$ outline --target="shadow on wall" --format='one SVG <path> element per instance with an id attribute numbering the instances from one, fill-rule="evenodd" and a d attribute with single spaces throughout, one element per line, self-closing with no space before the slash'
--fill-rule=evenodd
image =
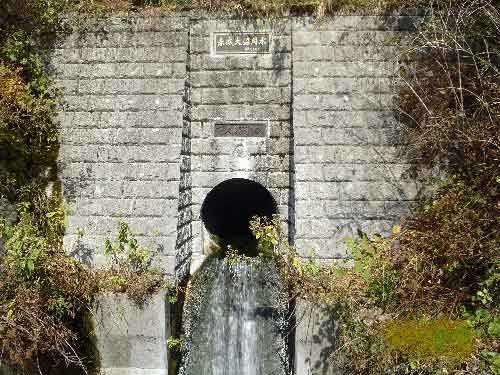
<path id="1" fill-rule="evenodd" d="M 296 334 L 298 339 L 296 343 L 296 373 L 303 375 L 329 375 L 346 374 L 347 364 L 339 349 L 339 343 L 338 308 L 332 306 L 320 305 L 316 305 L 303 301 L 297 301 L 297 321 Z"/>

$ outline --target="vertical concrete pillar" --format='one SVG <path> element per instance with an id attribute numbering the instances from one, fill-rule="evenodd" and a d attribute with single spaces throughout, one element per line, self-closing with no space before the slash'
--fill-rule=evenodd
<path id="1" fill-rule="evenodd" d="M 101 371 L 101 375 L 168 375 L 168 357 L 167 340 L 170 334 L 169 304 L 166 298 L 166 291 L 161 291 L 152 296 L 141 306 L 133 302 L 125 295 L 116 294 L 101 296 L 98 301 L 94 316 L 95 326 L 96 348 L 99 354 Z"/>
<path id="2" fill-rule="evenodd" d="M 342 359 L 337 351 L 338 347 L 337 335 L 338 331 L 338 326 L 335 318 L 336 314 L 335 310 L 329 307 L 314 304 L 300 299 L 296 304 L 295 361 L 295 375 L 338 375 L 343 374 L 342 369 Z"/>

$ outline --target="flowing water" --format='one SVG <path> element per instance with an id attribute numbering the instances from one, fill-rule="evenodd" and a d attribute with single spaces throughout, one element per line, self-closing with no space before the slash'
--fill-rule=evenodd
<path id="1" fill-rule="evenodd" d="M 248 262 L 244 261 L 233 264 L 222 258 L 214 257 L 208 259 L 192 279 L 185 305 L 184 320 L 187 339 L 182 367 L 180 373 L 185 375 L 283 375 L 287 373 L 287 352 L 283 333 L 285 329 L 285 310 L 281 291 L 274 267 L 271 263 L 257 259 Z"/>

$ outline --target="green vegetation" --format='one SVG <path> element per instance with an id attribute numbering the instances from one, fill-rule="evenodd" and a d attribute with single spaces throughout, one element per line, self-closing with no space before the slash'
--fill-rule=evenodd
<path id="1" fill-rule="evenodd" d="M 353 249 L 350 259 L 328 266 L 322 265 L 311 259 L 304 259 L 282 239 L 276 236 L 280 246 L 268 247 L 268 254 L 272 254 L 284 281 L 291 289 L 291 298 L 306 299 L 314 304 L 331 306 L 336 312 L 335 318 L 340 324 L 339 338 L 341 353 L 349 358 L 349 365 L 343 370 L 353 374 L 437 374 L 446 373 L 465 374 L 498 373 L 499 303 L 498 297 L 483 299 L 477 295 L 491 295 L 481 290 L 482 283 L 468 288 L 477 288 L 476 292 L 457 300 L 453 290 L 444 289 L 441 294 L 436 292 L 430 300 L 420 300 L 421 285 L 417 281 L 423 279 L 428 283 L 429 270 L 413 263 L 414 270 L 407 275 L 408 269 L 401 266 L 406 264 L 405 253 L 393 246 L 405 235 L 405 230 L 395 226 L 394 234 L 388 238 L 377 236 L 371 240 L 364 234 L 360 240 L 347 239 Z M 265 227 L 276 224 L 261 218 L 252 223 L 254 234 L 258 235 L 266 232 Z M 337 350 L 335 355 L 327 359 L 333 365 L 339 356 Z M 444 288 L 439 281 L 433 288 Z M 433 262 L 431 269 L 439 266 Z"/>
<path id="2" fill-rule="evenodd" d="M 434 194 L 423 199 L 420 206 L 390 237 L 374 236 L 348 240 L 353 255 L 347 262 L 325 267 L 302 257 L 284 243 L 277 220 L 256 219 L 251 225 L 261 254 L 274 257 L 285 281 L 291 286 L 292 298 L 302 297 L 316 303 L 339 306 L 340 336 L 351 374 L 500 374 L 500 137 L 500 10 L 496 1 L 330 0 L 213 1 L 197 0 L 122 1 L 118 0 L 7 0 L 0 5 L 0 196 L 17 206 L 17 221 L 0 220 L 0 231 L 6 253 L 0 260 L 0 361 L 13 365 L 24 366 L 45 356 L 81 367 L 86 366 L 78 354 L 82 340 L 79 323 L 99 291 L 123 292 L 140 301 L 157 288 L 169 286 L 161 272 L 149 267 L 149 255 L 137 242 L 126 224 L 120 223 L 117 240 L 105 242 L 111 265 L 106 270 L 94 271 L 67 256 L 62 246 L 65 210 L 56 176 L 56 159 L 59 145 L 57 125 L 53 119 L 58 95 L 34 46 L 49 47 L 59 29 L 59 16 L 65 11 L 98 12 L 135 6 L 159 7 L 169 10 L 220 10 L 259 16 L 281 15 L 290 12 L 314 12 L 320 16 L 342 9 L 360 12 L 409 6 L 430 6 L 435 15 L 415 33 L 403 55 L 402 86 L 397 105 L 412 150 L 408 157 L 423 169 L 440 169 L 443 178 L 435 184 Z"/>
<path id="3" fill-rule="evenodd" d="M 114 242 L 107 238 L 105 242 L 105 254 L 110 261 L 109 268 L 97 271 L 98 276 L 101 281 L 99 290 L 104 291 L 109 291 L 125 293 L 138 304 L 142 304 L 150 295 L 159 289 L 173 290 L 173 285 L 165 276 L 160 268 L 151 266 L 152 259 L 149 249 L 139 245 L 134 233 L 130 229 L 127 223 L 119 220 L 117 237 Z"/>
<path id="4" fill-rule="evenodd" d="M 467 359 L 474 351 L 474 340 L 476 337 L 474 330 L 468 325 L 466 321 L 457 321 L 446 319 L 424 320 L 392 320 L 385 323 L 383 334 L 388 346 L 388 350 L 397 352 L 406 356 L 411 360 L 415 361 L 422 360 L 444 360 L 454 363 L 459 363 Z"/>
<path id="5" fill-rule="evenodd" d="M 49 48 L 61 26 L 60 17 L 63 11 L 99 11 L 99 4 L 93 1 L 47 0 L 15 0 L 0 3 L 0 200 L 11 202 L 16 209 L 17 219 L 13 222 L 0 217 L 0 239 L 4 245 L 5 254 L 0 257 L 0 362 L 16 367 L 28 368 L 33 365 L 38 371 L 54 372 L 52 367 L 62 361 L 66 366 L 83 369 L 92 365 L 82 359 L 86 332 L 82 332 L 82 323 L 90 310 L 95 294 L 110 291 L 127 293 L 134 301 L 141 302 L 157 288 L 171 288 L 163 273 L 150 267 L 148 250 L 140 247 L 126 223 L 120 223 L 117 242 L 107 241 L 105 245 L 110 261 L 109 268 L 92 270 L 66 254 L 62 245 L 65 223 L 65 207 L 58 182 L 56 161 L 59 145 L 57 124 L 54 120 L 55 110 L 59 94 L 54 88 L 52 79 L 45 71 L 42 57 L 37 53 L 40 49 Z"/>
<path id="6" fill-rule="evenodd" d="M 173 286 L 160 270 L 149 266 L 149 250 L 139 247 L 128 226 L 120 221 L 117 243 L 107 242 L 109 265 L 101 269 L 91 269 L 65 254 L 60 242 L 51 233 L 42 233 L 31 219 L 28 204 L 18 210 L 19 221 L 13 225 L 4 220 L 0 220 L 0 239 L 4 239 L 6 253 L 0 260 L 0 343 L 2 350 L 2 362 L 15 366 L 24 366 L 33 361 L 39 362 L 41 357 L 48 364 L 47 371 L 51 371 L 51 365 L 62 359 L 69 366 L 75 366 L 84 369 L 93 365 L 81 359 L 80 351 L 88 349 L 82 347 L 87 333 L 81 331 L 81 323 L 92 308 L 95 294 L 109 292 L 126 293 L 131 299 L 140 304 L 149 296 L 160 288 L 173 290 Z M 58 230 L 63 229 L 64 211 L 50 211 L 49 229 L 59 220 Z"/>
<path id="7" fill-rule="evenodd" d="M 172 336 L 167 339 L 167 346 L 169 350 L 174 351 L 179 351 L 181 347 L 182 343 L 182 339 L 180 338 L 174 337 Z"/>
<path id="8" fill-rule="evenodd" d="M 78 348 L 76 327 L 73 322 L 83 311 L 95 289 L 91 272 L 85 267 L 65 255 L 62 249 L 62 236 L 64 229 L 64 208 L 55 175 L 58 146 L 57 126 L 53 120 L 57 95 L 51 84 L 51 79 L 45 74 L 41 57 L 35 53 L 34 44 L 48 42 L 41 36 L 55 25 L 58 11 L 49 4 L 44 5 L 41 1 L 21 2 L 4 2 L 0 7 L 1 18 L 0 27 L 0 198 L 10 200 L 17 208 L 18 219 L 14 224 L 0 218 L 0 237 L 5 243 L 6 254 L 0 260 L 0 360 L 11 365 L 26 364 L 30 359 L 39 363 L 45 353 L 55 352 L 68 363 L 82 365 L 75 353 Z"/>
<path id="9" fill-rule="evenodd" d="M 497 2 L 482 0 L 473 2 L 456 2 L 436 1 L 429 4 L 434 9 L 434 16 L 419 28 L 402 55 L 402 84 L 397 106 L 411 150 L 406 157 L 417 164 L 417 170 L 440 170 L 440 179 L 427 182 L 433 193 L 423 197 L 419 206 L 389 237 L 360 235 L 360 239 L 347 239 L 352 254 L 350 259 L 327 268 L 300 257 L 295 250 L 282 245 L 284 256 L 277 256 L 283 276 L 292 287 L 294 295 L 316 303 L 337 306 L 339 312 L 341 348 L 349 360 L 349 374 L 500 374 L 500 353 L 499 327 L 500 311 L 500 134 L 500 8 Z"/>
<path id="10" fill-rule="evenodd" d="M 65 255 L 61 248 L 60 233 L 53 233 L 54 228 L 59 232 L 63 227 L 61 210 L 57 209 L 48 212 L 49 219 L 44 232 L 33 219 L 30 204 L 18 205 L 19 221 L 12 226 L 3 219 L 0 223 L 0 238 L 4 239 L 6 254 L 0 261 L 0 340 L 2 361 L 13 365 L 26 363 L 30 359 L 39 361 L 39 357 L 52 352 L 65 359 L 68 364 L 83 365 L 75 352 L 78 347 L 77 332 L 75 322 L 90 304 L 92 297 L 96 290 L 96 279 L 91 271 L 75 260 Z"/>

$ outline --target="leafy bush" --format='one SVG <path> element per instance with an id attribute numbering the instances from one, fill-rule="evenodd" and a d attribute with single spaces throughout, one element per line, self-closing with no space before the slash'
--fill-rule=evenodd
<path id="1" fill-rule="evenodd" d="M 84 315 L 91 311 L 96 294 L 109 292 L 126 293 L 137 303 L 142 303 L 150 295 L 161 288 L 173 291 L 173 285 L 159 269 L 150 268 L 147 259 L 149 253 L 147 249 L 137 246 L 137 241 L 133 236 L 127 224 L 121 222 L 117 243 L 108 242 L 106 246 L 112 248 L 108 253 L 111 267 L 95 270 L 87 267 L 65 253 L 60 242 L 46 240 L 52 236 L 41 231 L 33 221 L 29 209 L 29 204 L 19 205 L 19 221 L 13 225 L 4 220 L 0 220 L 0 238 L 5 240 L 6 255 L 0 258 L 0 360 L 14 366 L 25 366 L 28 361 L 38 361 L 38 356 L 47 356 L 54 363 L 62 359 L 69 366 L 76 366 L 84 369 L 91 364 L 82 359 L 79 350 L 84 341 L 80 327 Z M 64 220 L 63 210 L 56 207 L 53 211 L 48 211 L 47 228 L 61 228 Z M 122 259 L 117 259 L 122 253 L 127 256 Z"/>
<path id="2" fill-rule="evenodd" d="M 119 221 L 118 226 L 118 232 L 115 242 L 107 238 L 105 242 L 105 253 L 110 261 L 110 267 L 96 271 L 101 281 L 100 288 L 103 291 L 109 291 L 125 293 L 133 300 L 140 304 L 149 296 L 157 290 L 161 288 L 169 290 L 174 290 L 173 285 L 167 278 L 160 268 L 155 268 L 151 267 L 151 260 L 150 252 L 147 248 L 140 246 L 134 234 L 130 229 L 127 223 L 123 221 Z"/>
<path id="3" fill-rule="evenodd" d="M 33 94 L 33 90 L 44 90 L 40 78 L 35 82 L 28 83 L 22 76 L 23 68 L 17 66 L 4 63 L 0 59 L 0 148 L 1 152 L 0 173 L 3 182 L 1 187 L 0 194 L 14 200 L 19 199 L 18 193 L 21 192 L 21 188 L 47 182 L 47 170 L 51 176 L 51 169 L 55 168 L 54 164 L 58 148 L 57 129 L 52 120 L 54 105 L 53 97 L 45 90 L 41 96 Z"/>
<path id="4" fill-rule="evenodd" d="M 331 265 L 321 265 L 312 258 L 304 259 L 282 237 L 281 223 L 278 219 L 254 218 L 251 223 L 252 231 L 270 251 L 266 252 L 276 261 L 283 281 L 290 286 L 291 298 L 306 299 L 315 304 L 334 306 L 335 319 L 340 325 L 340 346 L 344 355 L 349 358 L 347 372 L 355 374 L 389 373 L 394 374 L 433 374 L 437 371 L 466 371 L 459 374 L 474 374 L 480 371 L 498 371 L 496 366 L 500 329 L 499 299 L 496 291 L 490 290 L 498 287 L 498 275 L 493 273 L 496 248 L 484 246 L 485 257 L 478 260 L 475 254 L 462 253 L 462 247 L 450 249 L 436 240 L 443 236 L 441 215 L 454 215 L 453 209 L 447 207 L 429 221 L 434 226 L 395 226 L 391 237 L 374 236 L 370 238 L 362 233 L 360 239 L 347 239 L 351 252 L 350 258 Z M 436 211 L 427 209 L 428 202 L 424 202 L 421 212 L 412 217 L 413 222 L 421 224 L 429 213 L 436 215 Z M 480 208 L 469 204 L 468 209 L 474 212 Z M 452 223 L 461 231 L 463 223 Z M 468 217 L 464 214 L 464 221 L 468 223 Z"/>
<path id="5" fill-rule="evenodd" d="M 424 202 L 418 212 L 406 222 L 406 228 L 400 237 L 401 266 L 415 278 L 404 286 L 410 302 L 423 306 L 426 300 L 436 301 L 431 305 L 436 311 L 445 310 L 456 313 L 461 305 L 484 305 L 492 309 L 498 309 L 499 293 L 500 235 L 498 228 L 500 213 L 500 173 L 498 161 L 500 157 L 500 31 L 500 9 L 495 1 L 481 0 L 455 4 L 442 1 L 434 3 L 435 14 L 432 21 L 422 26 L 404 57 L 406 63 L 402 72 L 403 84 L 398 103 L 409 142 L 413 149 L 411 155 L 423 167 L 438 167 L 446 177 L 435 195 Z"/>
<path id="6" fill-rule="evenodd" d="M 96 290 L 96 283 L 92 272 L 80 263 L 64 254 L 58 242 L 50 242 L 33 221 L 25 204 L 19 210 L 19 222 L 12 226 L 3 219 L 0 223 L 0 237 L 5 240 L 6 256 L 0 258 L 0 341 L 2 361 L 15 365 L 22 364 L 31 359 L 38 359 L 38 355 L 50 353 L 65 360 L 69 364 L 84 365 L 76 353 L 78 338 L 74 322 L 89 306 L 93 295 Z M 51 220 L 56 220 L 57 211 L 50 211 Z"/>

